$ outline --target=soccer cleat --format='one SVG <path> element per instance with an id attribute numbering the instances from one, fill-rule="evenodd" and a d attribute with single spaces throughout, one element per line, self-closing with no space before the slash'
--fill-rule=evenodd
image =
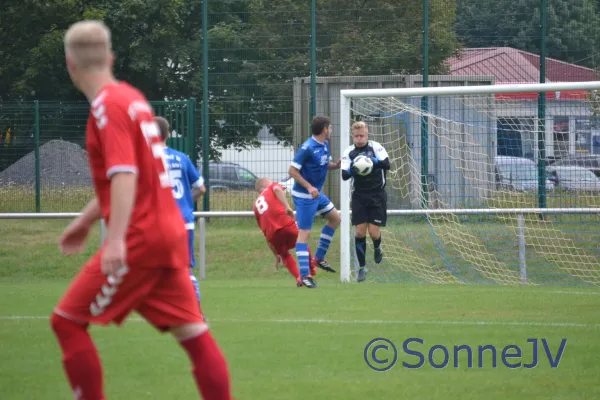
<path id="1" fill-rule="evenodd" d="M 314 259 L 316 266 L 324 270 L 335 274 L 336 270 L 330 266 L 326 260 L 320 260 Z"/>
<path id="2" fill-rule="evenodd" d="M 358 272 L 357 281 L 360 282 L 364 281 L 366 278 L 366 268 L 364 267 L 360 267 Z"/>
<path id="3" fill-rule="evenodd" d="M 317 288 L 317 284 L 316 283 L 311 276 L 304 276 L 306 277 L 302 277 L 301 279 L 303 286 L 307 287 L 308 288 Z"/>
<path id="4" fill-rule="evenodd" d="M 376 264 L 380 264 L 382 260 L 383 256 L 383 254 L 381 248 L 375 248 L 374 251 L 374 259 Z"/>
<path id="5" fill-rule="evenodd" d="M 300 277 L 296 278 L 297 286 L 298 287 L 302 287 L 303 285 L 302 280 Z"/>

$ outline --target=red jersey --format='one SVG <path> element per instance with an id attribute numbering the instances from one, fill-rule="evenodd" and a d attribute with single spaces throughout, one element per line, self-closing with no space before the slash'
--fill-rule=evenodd
<path id="1" fill-rule="evenodd" d="M 286 214 L 284 205 L 277 198 L 273 189 L 276 187 L 283 189 L 278 183 L 274 182 L 263 191 L 256 200 L 253 208 L 256 219 L 259 226 L 268 241 L 271 241 L 274 235 L 278 230 L 295 223 L 294 219 Z"/>
<path id="2" fill-rule="evenodd" d="M 187 268 L 189 264 L 189 255 L 187 249 L 187 234 L 181 214 L 171 192 L 171 186 L 163 158 L 164 145 L 161 140 L 159 127 L 154 120 L 153 110 L 143 94 L 127 83 L 119 82 L 105 87 L 92 102 L 86 130 L 86 143 L 93 182 L 103 217 L 109 227 L 110 218 L 111 176 L 116 172 L 129 171 L 137 173 L 137 184 L 134 203 L 126 236 L 127 244 L 127 261 L 130 266 Z"/>

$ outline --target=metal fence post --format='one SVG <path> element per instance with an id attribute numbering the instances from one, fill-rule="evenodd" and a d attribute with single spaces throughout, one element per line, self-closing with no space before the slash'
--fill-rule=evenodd
<path id="1" fill-rule="evenodd" d="M 525 234 L 524 215 L 520 213 L 517 215 L 518 227 L 519 254 L 520 273 L 521 279 L 522 284 L 527 284 L 526 259 L 526 251 Z"/>
<path id="2" fill-rule="evenodd" d="M 316 114 L 316 0 L 311 0 L 310 15 L 310 47 L 311 45 L 310 54 L 310 72 L 311 76 L 310 85 L 310 89 L 311 95 L 310 102 L 309 125 L 312 119 Z"/>
<path id="3" fill-rule="evenodd" d="M 210 211 L 210 197 L 209 158 L 210 155 L 209 150 L 210 143 L 209 136 L 209 131 L 208 82 L 209 82 L 208 77 L 209 72 L 208 65 L 208 16 L 207 18 L 208 9 L 207 4 L 208 0 L 202 0 L 202 30 L 203 42 L 202 49 L 203 65 L 202 104 L 202 174 L 205 182 L 206 191 L 203 198 L 203 211 Z"/>
<path id="4" fill-rule="evenodd" d="M 538 93 L 538 149 L 539 153 L 538 164 L 538 208 L 546 208 L 546 174 L 545 170 L 546 160 L 545 144 L 546 126 L 546 104 L 545 93 Z M 540 83 L 545 83 L 546 34 L 547 16 L 547 0 L 540 0 Z"/>
<path id="5" fill-rule="evenodd" d="M 199 276 L 200 280 L 206 280 L 206 222 L 204 216 L 199 219 Z"/>
<path id="6" fill-rule="evenodd" d="M 41 209 L 41 192 L 40 161 L 40 114 L 39 101 L 35 99 L 34 104 L 34 126 L 35 166 L 35 194 L 36 212 L 40 213 Z"/>
<path id="7" fill-rule="evenodd" d="M 427 209 L 429 201 L 428 180 L 429 171 L 428 160 L 429 153 L 428 134 L 428 119 L 425 114 L 428 110 L 428 96 L 422 96 L 421 101 L 421 108 L 424 113 L 421 118 L 421 169 L 422 191 L 423 195 L 422 200 L 422 208 Z M 422 59 L 423 66 L 422 71 L 423 87 L 428 87 L 428 77 L 429 73 L 428 62 L 429 11 L 429 0 L 423 0 L 423 34 Z"/>

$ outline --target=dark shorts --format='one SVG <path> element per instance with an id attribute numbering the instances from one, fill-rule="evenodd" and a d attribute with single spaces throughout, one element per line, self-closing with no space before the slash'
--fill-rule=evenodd
<path id="1" fill-rule="evenodd" d="M 352 225 L 357 225 L 367 223 L 379 226 L 385 226 L 387 221 L 387 193 L 384 191 L 376 191 L 367 193 L 359 192 L 354 192 L 352 195 L 352 201 L 351 205 L 352 213 Z"/>

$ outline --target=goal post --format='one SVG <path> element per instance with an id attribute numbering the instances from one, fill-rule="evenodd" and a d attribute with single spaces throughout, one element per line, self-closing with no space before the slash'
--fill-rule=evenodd
<path id="1" fill-rule="evenodd" d="M 600 156 L 600 98 L 595 94 L 600 88 L 600 81 L 589 82 L 374 89 L 346 89 L 340 91 L 340 154 L 352 144 L 351 124 L 359 119 L 365 121 L 369 130 L 369 139 L 381 143 L 390 156 L 391 168 L 387 173 L 388 223 L 382 230 L 383 262 L 378 265 L 373 262 L 371 241 L 367 235 L 368 250 L 367 259 L 368 280 L 391 282 L 527 284 L 600 285 L 600 252 L 593 242 L 600 239 L 594 228 L 600 220 L 600 160 L 596 171 L 573 161 L 582 153 Z M 357 266 L 351 217 L 351 181 L 340 180 L 340 278 L 342 282 L 351 282 Z M 421 152 L 422 128 L 427 136 L 426 150 Z M 421 110 L 421 100 L 425 95 L 429 101 L 427 110 Z M 540 113 L 539 94 L 544 95 L 545 107 Z M 538 208 L 540 196 L 547 200 L 545 209 Z M 569 183 L 570 176 L 580 179 L 579 183 Z"/>

